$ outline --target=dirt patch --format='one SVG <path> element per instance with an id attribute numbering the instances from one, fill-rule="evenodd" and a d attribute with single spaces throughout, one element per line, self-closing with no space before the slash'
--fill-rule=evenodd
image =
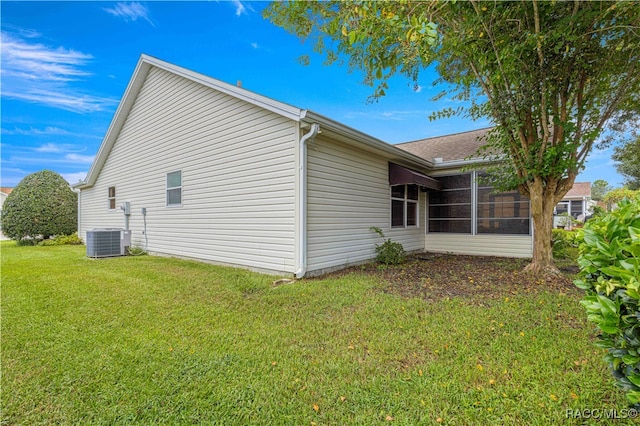
<path id="1" fill-rule="evenodd" d="M 410 257 L 407 263 L 397 266 L 383 266 L 373 263 L 352 267 L 329 275 L 336 276 L 352 273 L 361 273 L 380 279 L 384 284 L 383 291 L 406 297 L 417 297 L 429 300 L 457 297 L 466 298 L 478 304 L 483 300 L 501 298 L 513 295 L 544 291 L 555 291 L 565 293 L 580 292 L 571 282 L 578 269 L 575 265 L 558 265 L 565 277 L 543 280 L 522 272 L 529 260 L 505 258 L 424 253 Z"/>

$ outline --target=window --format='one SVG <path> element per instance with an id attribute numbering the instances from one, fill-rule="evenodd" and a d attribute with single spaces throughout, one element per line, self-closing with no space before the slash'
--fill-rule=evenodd
<path id="1" fill-rule="evenodd" d="M 437 177 L 442 185 L 442 191 L 437 191 L 429 192 L 428 227 L 428 232 L 471 233 L 471 207 L 472 203 L 471 190 L 471 174 L 464 174 L 460 175 Z"/>
<path id="2" fill-rule="evenodd" d="M 418 212 L 419 190 L 418 185 L 396 185 L 391 187 L 391 223 L 392 227 L 403 227 L 418 226 Z"/>
<path id="3" fill-rule="evenodd" d="M 116 209 L 116 191 L 115 186 L 111 186 L 113 187 L 108 187 L 108 208 L 112 210 Z"/>
<path id="4" fill-rule="evenodd" d="M 175 172 L 167 173 L 166 184 L 166 202 L 167 206 L 178 206 L 182 204 L 182 186 L 181 171 L 177 171 Z"/>
<path id="5" fill-rule="evenodd" d="M 499 193 L 494 193 L 494 188 L 479 181 L 477 193 L 477 234 L 521 234 L 528 235 L 530 232 L 530 215 L 529 200 L 521 195 L 517 190 Z"/>

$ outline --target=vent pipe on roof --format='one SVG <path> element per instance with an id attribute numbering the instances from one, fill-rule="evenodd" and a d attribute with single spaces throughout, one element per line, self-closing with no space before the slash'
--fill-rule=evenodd
<path id="1" fill-rule="evenodd" d="M 299 228 L 299 233 L 297 236 L 299 242 L 298 249 L 298 268 L 295 273 L 295 278 L 303 278 L 307 271 L 307 145 L 307 141 L 312 140 L 319 132 L 320 124 L 313 123 L 308 133 L 304 134 L 300 139 L 299 160 L 299 188 L 298 199 L 300 204 L 298 216 Z"/>
<path id="2" fill-rule="evenodd" d="M 242 88 L 242 82 L 241 80 L 237 80 L 237 86 L 238 88 Z"/>

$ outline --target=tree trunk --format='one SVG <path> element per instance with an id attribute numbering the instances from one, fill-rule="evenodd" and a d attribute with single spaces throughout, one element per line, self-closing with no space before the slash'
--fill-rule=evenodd
<path id="1" fill-rule="evenodd" d="M 562 274 L 553 262 L 552 243 L 553 213 L 556 201 L 553 193 L 548 193 L 540 180 L 529 185 L 529 193 L 531 209 L 531 213 L 533 221 L 533 255 L 531 263 L 523 271 L 542 276 L 557 276 Z"/>

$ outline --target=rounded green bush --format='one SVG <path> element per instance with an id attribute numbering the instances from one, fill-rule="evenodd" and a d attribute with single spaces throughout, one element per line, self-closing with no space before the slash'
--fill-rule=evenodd
<path id="1" fill-rule="evenodd" d="M 637 408 L 640 408 L 640 221 L 640 195 L 631 200 L 627 199 L 620 202 L 617 209 L 608 214 L 593 218 L 587 222 L 582 233 L 583 241 L 580 246 L 578 261 L 581 271 L 575 285 L 586 291 L 586 296 L 581 302 L 586 309 L 589 320 L 596 324 L 600 332 L 598 346 L 608 350 L 604 360 L 609 363 L 618 386 L 625 390 L 628 401 Z"/>
<path id="2" fill-rule="evenodd" d="M 70 235 L 77 231 L 77 195 L 60 175 L 52 171 L 44 170 L 26 176 L 13 190 L 6 199 L 2 211 L 2 233 L 12 239 L 18 241 L 26 239 L 48 238 L 54 235 Z"/>

